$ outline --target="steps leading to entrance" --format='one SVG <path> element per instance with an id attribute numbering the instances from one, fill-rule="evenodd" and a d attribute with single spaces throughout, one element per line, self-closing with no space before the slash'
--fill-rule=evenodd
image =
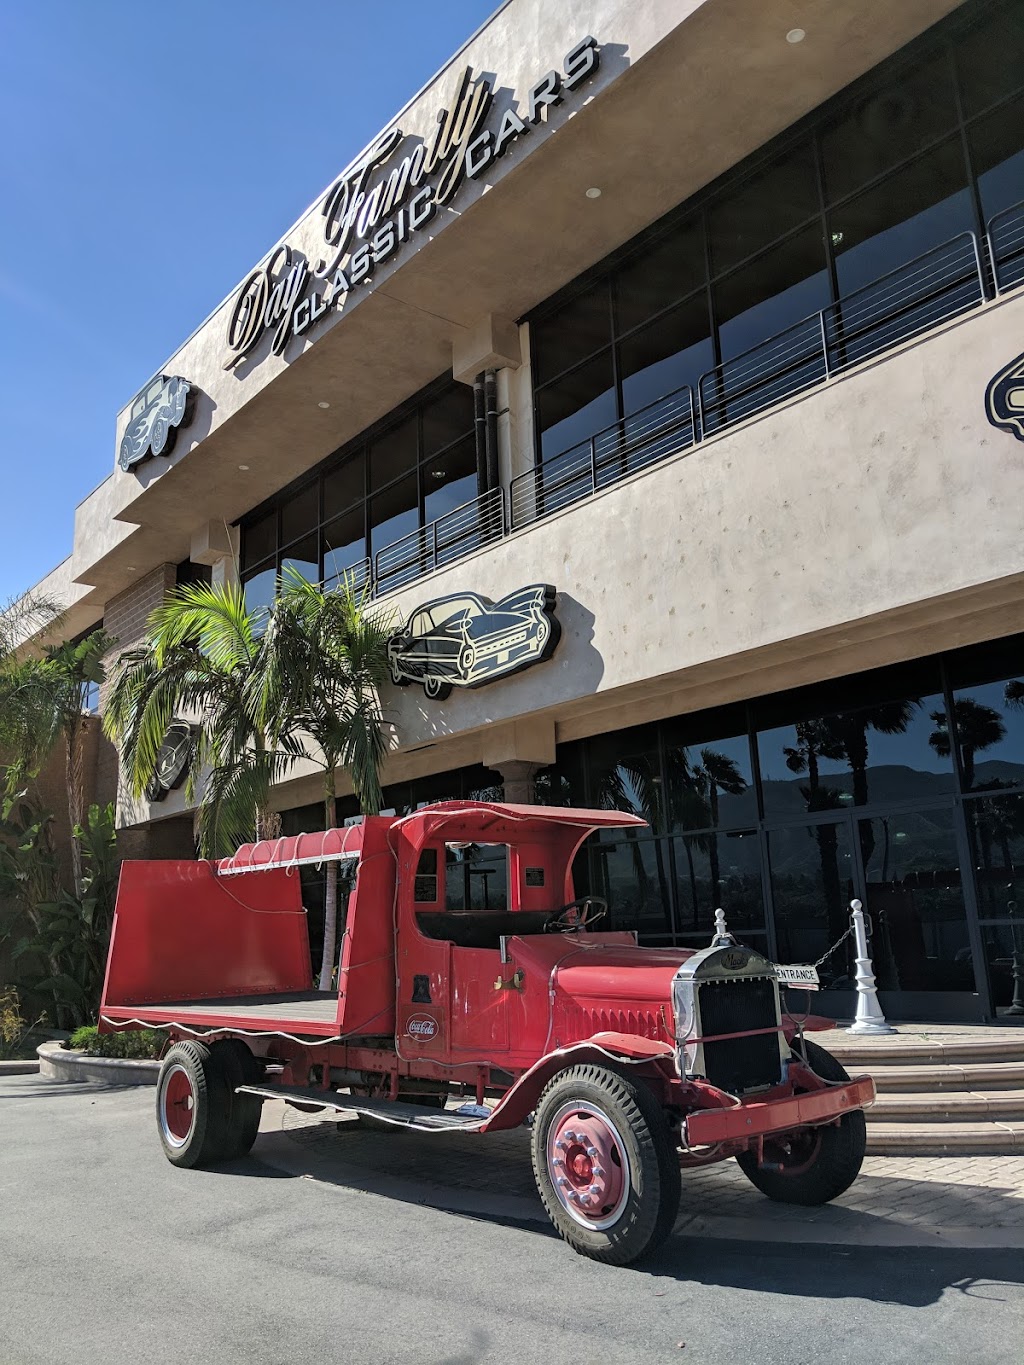
<path id="1" fill-rule="evenodd" d="M 868 1126 L 867 1152 L 874 1155 L 942 1155 L 1003 1154 L 1024 1152 L 1024 1029 L 948 1028 L 910 1025 L 893 1035 L 864 1038 L 837 1030 L 820 1036 L 818 1041 L 854 1075 L 870 1074 L 876 1083 L 879 1098 L 866 1115 Z"/>

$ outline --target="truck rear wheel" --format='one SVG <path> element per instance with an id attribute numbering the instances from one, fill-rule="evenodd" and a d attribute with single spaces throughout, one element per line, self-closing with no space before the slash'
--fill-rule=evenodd
<path id="1" fill-rule="evenodd" d="M 191 1040 L 185 1040 L 174 1044 L 165 1056 L 157 1082 L 156 1105 L 159 1136 L 166 1156 L 176 1167 L 191 1168 L 207 1165 L 222 1159 L 226 1145 L 230 1108 L 230 1094 L 224 1070 L 205 1045 Z"/>
<path id="2" fill-rule="evenodd" d="M 212 1064 L 222 1072 L 228 1089 L 228 1115 L 225 1127 L 222 1159 L 231 1160 L 247 1155 L 252 1147 L 258 1132 L 263 1102 L 259 1096 L 236 1093 L 236 1086 L 257 1083 L 262 1077 L 261 1067 L 246 1044 L 240 1038 L 227 1038 L 214 1043 L 210 1049 Z"/>
<path id="3" fill-rule="evenodd" d="M 559 1073 L 548 1083 L 538 1102 L 532 1136 L 532 1161 L 541 1200 L 559 1235 L 581 1254 L 609 1264 L 626 1265 L 654 1251 L 672 1231 L 678 1211 L 681 1187 L 679 1161 L 667 1121 L 651 1090 L 642 1082 L 605 1067 L 583 1064 Z"/>
<path id="4" fill-rule="evenodd" d="M 736 1160 L 751 1183 L 769 1198 L 779 1202 L 808 1206 L 824 1204 L 837 1197 L 850 1187 L 860 1172 L 866 1145 L 866 1122 L 862 1109 L 845 1113 L 837 1123 L 764 1138 L 764 1157 L 775 1169 L 759 1167 L 756 1152 L 738 1154 Z M 816 1044 L 804 1040 L 804 1060 L 810 1068 L 825 1081 L 844 1082 L 851 1079 L 845 1069 L 832 1055 Z"/>

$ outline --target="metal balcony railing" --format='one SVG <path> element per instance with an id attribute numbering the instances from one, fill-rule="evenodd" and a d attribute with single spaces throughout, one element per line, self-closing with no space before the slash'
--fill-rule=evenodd
<path id="1" fill-rule="evenodd" d="M 1024 282 L 1024 201 L 1010 207 L 993 216 L 988 223 L 987 236 L 996 292 L 1002 293 Z"/>
<path id="2" fill-rule="evenodd" d="M 553 513 L 656 462 L 693 444 L 697 437 L 693 392 L 689 386 L 684 386 L 516 477 L 510 485 L 510 523 L 513 530 Z"/>
<path id="3" fill-rule="evenodd" d="M 322 583 L 323 590 L 328 591 L 346 582 L 357 595 L 372 590 L 372 567 L 370 558 L 367 556 L 338 572 L 325 578 Z"/>
<path id="4" fill-rule="evenodd" d="M 382 548 L 374 557 L 374 592 L 378 594 L 394 590 L 436 569 L 451 563 L 505 534 L 504 496 L 502 488 L 495 488 L 456 508 L 452 511 Z"/>

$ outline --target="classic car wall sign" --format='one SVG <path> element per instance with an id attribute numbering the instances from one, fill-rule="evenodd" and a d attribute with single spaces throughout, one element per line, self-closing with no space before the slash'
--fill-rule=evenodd
<path id="1" fill-rule="evenodd" d="M 991 380 L 986 390 L 985 401 L 986 414 L 990 423 L 999 429 L 1007 430 L 1019 440 L 1024 441 L 1024 353 L 1014 359 Z"/>
<path id="2" fill-rule="evenodd" d="M 391 679 L 399 687 L 418 682 L 431 700 L 447 698 L 453 687 L 476 688 L 549 658 L 560 639 L 560 626 L 554 615 L 556 588 L 543 583 L 524 587 L 496 602 L 469 591 L 433 600 L 413 611 L 406 624 L 392 635 L 387 645 Z"/>
<path id="3" fill-rule="evenodd" d="M 128 423 L 120 444 L 118 462 L 122 470 L 127 471 L 151 454 L 169 456 L 173 450 L 178 429 L 191 421 L 194 407 L 194 391 L 192 385 L 182 377 L 159 375 L 136 397 L 131 406 Z"/>
<path id="4" fill-rule="evenodd" d="M 185 720 L 175 718 L 170 723 L 158 752 L 156 768 L 145 794 L 148 801 L 153 803 L 164 800 L 170 791 L 180 786 L 185 776 L 191 756 L 194 739 L 194 727 Z"/>

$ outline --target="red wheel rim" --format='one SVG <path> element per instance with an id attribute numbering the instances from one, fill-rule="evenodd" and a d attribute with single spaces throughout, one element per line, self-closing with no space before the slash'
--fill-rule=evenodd
<path id="1" fill-rule="evenodd" d="M 187 1142 L 195 1123 L 195 1093 L 191 1077 L 185 1068 L 179 1064 L 175 1064 L 166 1072 L 161 1084 L 160 1121 L 165 1138 L 172 1146 L 181 1147 Z"/>
<path id="2" fill-rule="evenodd" d="M 818 1156 L 821 1143 L 821 1130 L 817 1128 L 803 1130 L 765 1140 L 764 1149 L 766 1160 L 770 1160 L 779 1167 L 778 1173 L 784 1176 L 796 1176 L 805 1173 L 814 1163 Z"/>
<path id="3" fill-rule="evenodd" d="M 631 1184 L 627 1153 L 620 1134 L 608 1116 L 593 1108 L 574 1102 L 563 1106 L 556 1114 L 549 1129 L 547 1145 L 548 1170 L 556 1196 L 569 1214 L 583 1226 L 601 1230 L 614 1224 L 622 1214 Z"/>

